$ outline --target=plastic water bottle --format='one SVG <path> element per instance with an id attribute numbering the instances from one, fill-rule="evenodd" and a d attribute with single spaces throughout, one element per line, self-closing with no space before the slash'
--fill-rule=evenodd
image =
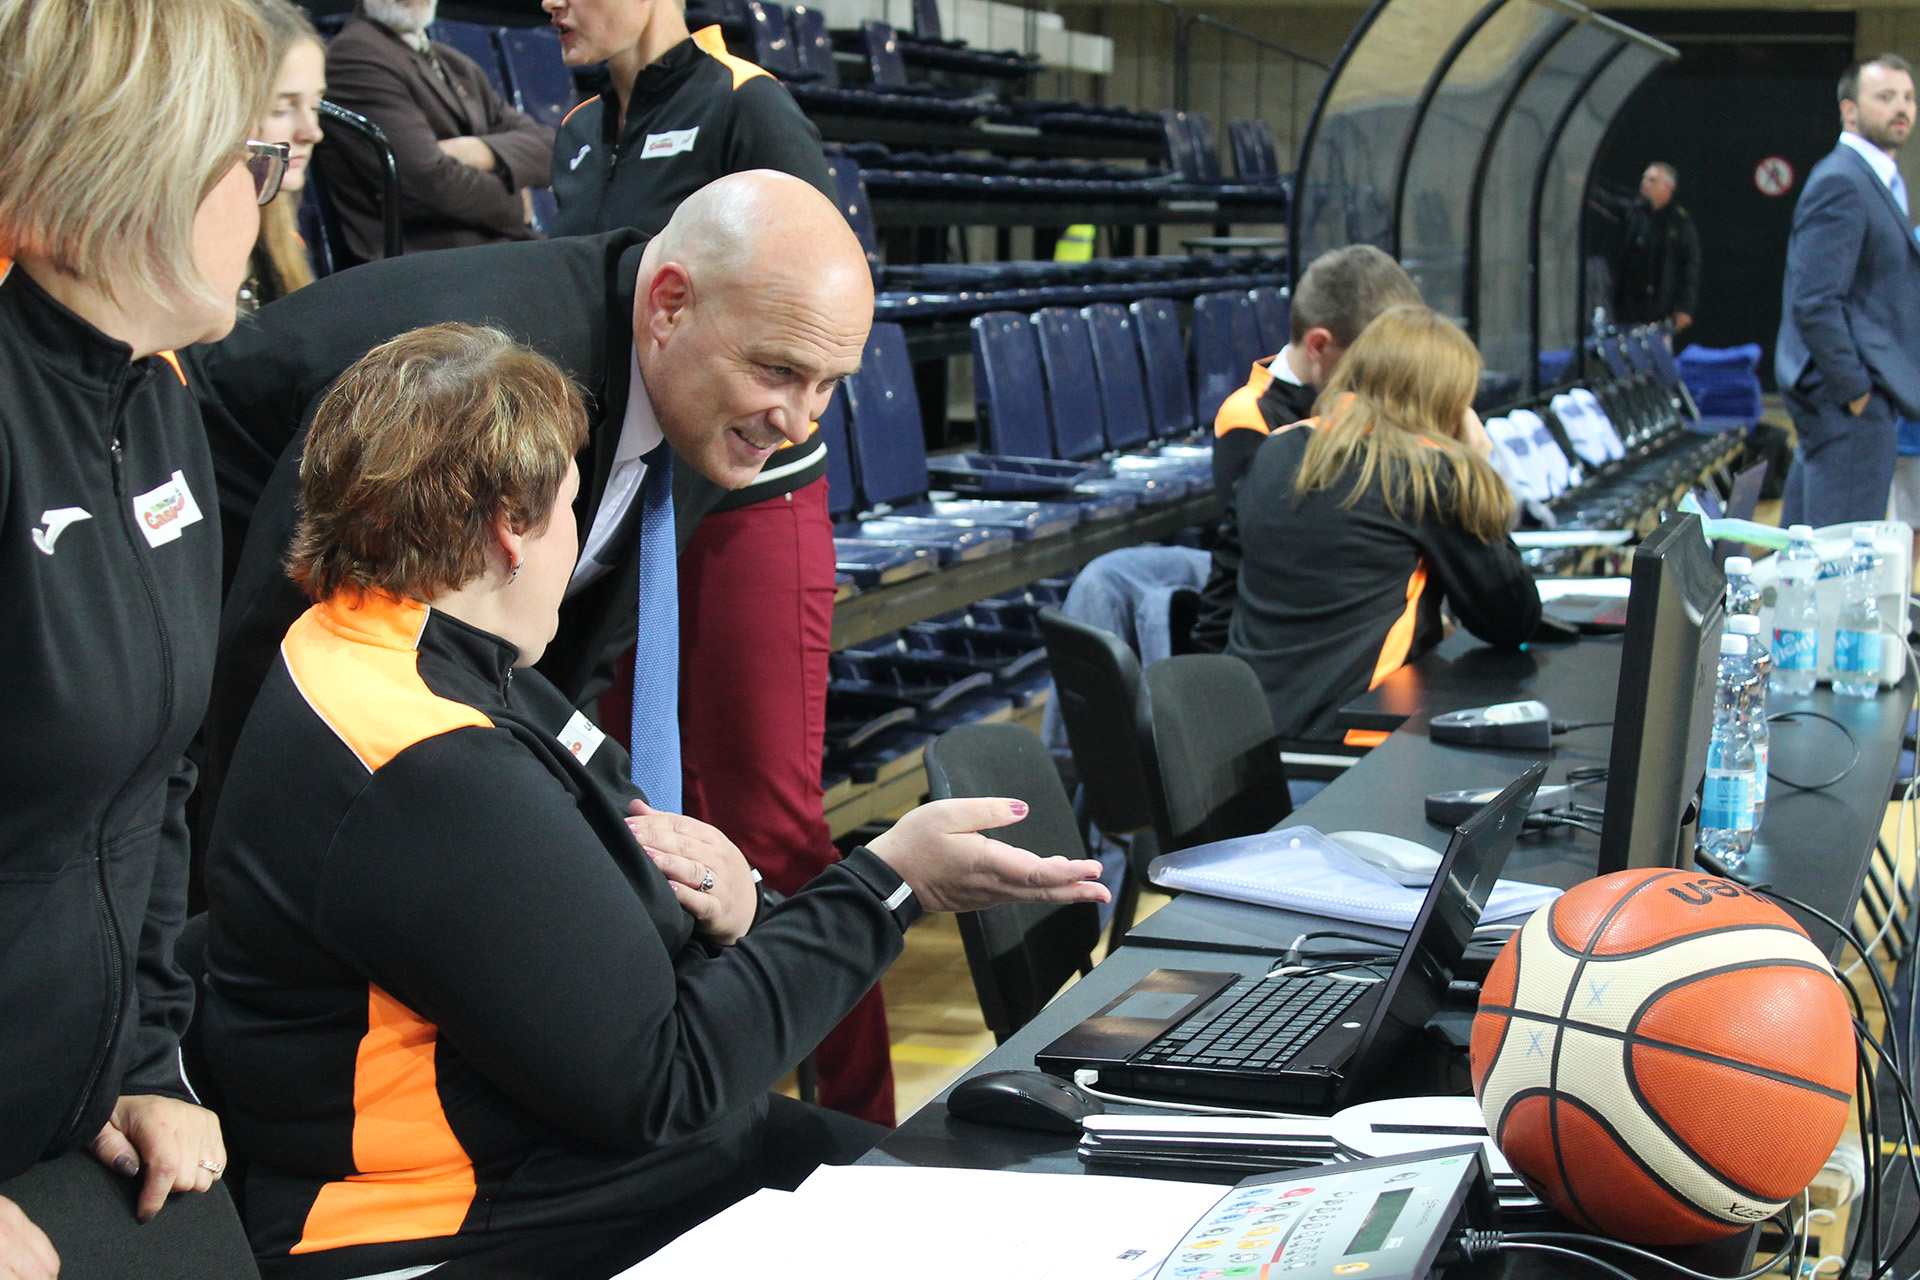
<path id="1" fill-rule="evenodd" d="M 1727 632 L 1745 637 L 1748 644 L 1747 663 L 1751 671 L 1742 677 L 1750 682 L 1747 700 L 1747 727 L 1754 758 L 1753 827 L 1757 831 L 1761 825 L 1767 802 L 1770 735 L 1767 704 L 1772 663 L 1763 641 L 1759 637 L 1759 619 L 1751 615 L 1741 614 L 1728 618 Z"/>
<path id="2" fill-rule="evenodd" d="M 1874 529 L 1858 526 L 1853 532 L 1853 542 L 1844 565 L 1843 600 L 1836 627 L 1833 689 L 1839 695 L 1864 698 L 1877 697 L 1883 654 L 1877 589 L 1881 559 L 1873 547 Z"/>
<path id="3" fill-rule="evenodd" d="M 1712 734 L 1709 745 L 1698 829 L 1697 846 L 1713 855 L 1730 870 L 1743 864 L 1751 848 L 1753 837 L 1754 757 L 1747 730 L 1746 702 L 1749 695 L 1743 682 L 1751 679 L 1746 637 L 1730 632 L 1722 635 Z"/>
<path id="4" fill-rule="evenodd" d="M 1750 558 L 1742 556 L 1728 556 L 1723 566 L 1727 584 L 1726 606 L 1729 617 L 1744 615 L 1758 615 L 1761 604 L 1761 592 L 1751 581 L 1752 563 Z"/>
<path id="5" fill-rule="evenodd" d="M 1773 687 L 1783 695 L 1799 696 L 1811 693 L 1817 679 L 1819 622 L 1815 585 L 1821 570 L 1821 559 L 1813 544 L 1811 527 L 1803 524 L 1790 528 L 1791 543 L 1778 557 L 1778 583 L 1774 617 L 1772 656 L 1774 664 Z"/>

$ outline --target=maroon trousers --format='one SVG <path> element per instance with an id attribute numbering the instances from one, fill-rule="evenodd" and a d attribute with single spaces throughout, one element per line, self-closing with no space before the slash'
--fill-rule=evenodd
<path id="1" fill-rule="evenodd" d="M 785 495 L 705 518 L 679 559 L 682 631 L 681 719 L 686 812 L 726 832 L 774 891 L 790 895 L 837 858 L 822 810 L 821 770 L 835 573 L 826 481 L 822 479 Z M 891 1127 L 895 1118 L 888 1029 L 881 992 L 877 985 L 815 1051 L 820 1105 Z"/>

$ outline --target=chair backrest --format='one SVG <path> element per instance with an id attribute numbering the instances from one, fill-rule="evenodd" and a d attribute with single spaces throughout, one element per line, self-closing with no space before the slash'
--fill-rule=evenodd
<path id="1" fill-rule="evenodd" d="M 1274 286 L 1258 286 L 1248 292 L 1252 301 L 1262 356 L 1274 355 L 1290 341 L 1290 297 L 1284 289 Z"/>
<path id="2" fill-rule="evenodd" d="M 1065 459 L 1082 460 L 1096 457 L 1106 449 L 1106 432 L 1099 387 L 1086 320 L 1076 308 L 1050 307 L 1034 313 L 1032 319 L 1039 343 L 1056 456 Z"/>
<path id="3" fill-rule="evenodd" d="M 937 0 L 912 0 L 912 12 L 914 35 L 921 40 L 932 41 L 943 41 L 943 28 Z"/>
<path id="4" fill-rule="evenodd" d="M 1617 379 L 1626 380 L 1632 377 L 1633 370 L 1627 360 L 1619 337 L 1615 334 L 1607 334 L 1598 338 L 1598 352 L 1610 373 Z"/>
<path id="5" fill-rule="evenodd" d="M 1220 184 L 1224 178 L 1214 128 L 1208 115 L 1187 112 L 1185 123 L 1192 141 L 1195 180 L 1208 184 Z"/>
<path id="6" fill-rule="evenodd" d="M 1099 936 L 1099 909 L 1091 903 L 1049 904 L 1010 903 L 958 915 L 959 929 L 986 1025 L 1003 1041 L 1028 1022 L 1075 972 L 1085 971 Z M 993 831 L 994 838 L 1043 856 L 1086 857 L 1069 802 L 1049 752 L 1030 729 L 1006 722 L 965 725 L 938 737 L 924 749 L 931 798 L 1003 796 L 1025 800 L 1030 810 L 1025 820 Z"/>
<path id="7" fill-rule="evenodd" d="M 778 77 L 791 77 L 799 68 L 792 37 L 789 30 L 787 12 L 784 6 L 755 0 L 749 0 L 747 6 L 753 63 Z"/>
<path id="8" fill-rule="evenodd" d="M 1644 328 L 1637 328 L 1628 332 L 1622 336 L 1623 353 L 1629 364 L 1637 371 L 1652 376 L 1658 377 L 1653 358 L 1647 346 L 1651 330 Z"/>
<path id="9" fill-rule="evenodd" d="M 867 54 L 872 81 L 877 87 L 903 87 L 908 82 L 895 31 L 890 23 L 872 20 L 861 22 L 862 37 Z"/>
<path id="10" fill-rule="evenodd" d="M 1167 829 L 1160 834 L 1164 852 L 1268 830 L 1292 813 L 1291 798 L 1267 699 L 1255 673 L 1244 661 L 1227 655 L 1187 654 L 1151 664 L 1143 673 L 1144 700 L 1165 798 Z"/>
<path id="11" fill-rule="evenodd" d="M 1118 450 L 1143 446 L 1153 435 L 1138 341 L 1134 333 L 1134 320 L 1126 308 L 1116 303 L 1100 303 L 1082 309 L 1091 340 L 1108 445 Z"/>
<path id="12" fill-rule="evenodd" d="M 903 332 L 898 324 L 880 323 L 872 327 L 860 370 L 845 381 L 851 449 L 865 504 L 898 504 L 922 499 L 930 487 L 921 414 Z"/>
<path id="13" fill-rule="evenodd" d="M 517 108 L 547 127 L 557 128 L 580 99 L 572 74 L 563 61 L 558 35 L 549 25 L 529 28 L 497 28 L 494 35 L 512 92 L 511 97 Z"/>
<path id="14" fill-rule="evenodd" d="M 1211 425 L 1222 403 L 1246 381 L 1252 361 L 1258 357 L 1259 337 L 1251 303 L 1245 291 L 1236 290 L 1201 295 L 1195 299 L 1193 313 L 1192 351 L 1196 420 L 1203 425 Z"/>
<path id="15" fill-rule="evenodd" d="M 309 258 L 317 278 L 325 277 L 352 264 L 345 245 L 337 214 L 320 173 L 316 168 L 309 166 L 306 186 L 297 213 L 299 232 L 307 247 Z"/>
<path id="16" fill-rule="evenodd" d="M 1279 181 L 1277 150 L 1270 132 L 1261 121 L 1250 119 L 1241 119 L 1230 122 L 1229 133 L 1237 180 L 1244 184 L 1267 185 Z"/>
<path id="17" fill-rule="evenodd" d="M 1188 375 L 1187 347 L 1177 310 L 1171 301 L 1160 297 L 1135 300 L 1128 308 L 1134 319 L 1145 378 L 1155 438 L 1187 434 L 1195 428 L 1194 401 Z"/>
<path id="18" fill-rule="evenodd" d="M 813 83 L 834 87 L 839 85 L 838 69 L 834 57 L 833 46 L 825 15 L 820 9 L 796 5 L 789 12 L 789 27 L 796 63 L 800 71 L 809 75 Z"/>
<path id="19" fill-rule="evenodd" d="M 1038 345 L 1031 322 L 1017 312 L 985 312 L 971 322 L 975 368 L 976 420 L 987 448 L 1003 455 L 1044 458 L 1054 456 L 1045 387 Z"/>
<path id="20" fill-rule="evenodd" d="M 837 205 L 848 220 L 866 255 L 870 269 L 877 276 L 882 268 L 875 227 L 858 163 L 843 155 L 835 156 L 826 157 L 827 168 L 835 187 Z"/>
<path id="21" fill-rule="evenodd" d="M 511 101 L 513 96 L 505 77 L 500 56 L 491 31 L 486 27 L 475 23 L 448 20 L 431 23 L 425 32 L 431 41 L 449 46 L 477 63 L 493 88 L 503 99 Z"/>
<path id="22" fill-rule="evenodd" d="M 853 514 L 860 509 L 861 503 L 854 471 L 847 419 L 847 393 L 844 384 L 833 395 L 818 420 L 819 435 L 827 453 L 828 510 L 831 518 L 837 521 Z"/>
<path id="23" fill-rule="evenodd" d="M 1070 617 L 1054 606 L 1041 608 L 1036 619 L 1047 650 L 1059 706 L 1091 821 L 1109 836 L 1123 836 L 1154 829 L 1161 782 L 1140 714 L 1141 671 L 1137 655 L 1126 641 L 1109 631 Z"/>
<path id="24" fill-rule="evenodd" d="M 1164 109 L 1161 114 L 1163 135 L 1168 157 L 1168 169 L 1189 183 L 1200 181 L 1200 166 L 1185 112 Z"/>

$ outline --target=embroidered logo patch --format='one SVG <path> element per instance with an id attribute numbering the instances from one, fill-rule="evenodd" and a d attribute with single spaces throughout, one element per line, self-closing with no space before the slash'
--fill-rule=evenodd
<path id="1" fill-rule="evenodd" d="M 647 135 L 641 155 L 642 159 L 666 157 L 692 150 L 699 130 L 697 126 L 692 128 Z"/>
<path id="2" fill-rule="evenodd" d="M 591 144 L 583 144 L 578 153 L 573 157 L 569 163 L 569 171 L 576 171 L 584 159 L 591 152 Z"/>
<path id="3" fill-rule="evenodd" d="M 133 498 L 132 503 L 135 519 L 150 546 L 155 548 L 178 539 L 186 527 L 201 521 L 203 517 L 182 471 L 176 470 L 167 482 Z"/>

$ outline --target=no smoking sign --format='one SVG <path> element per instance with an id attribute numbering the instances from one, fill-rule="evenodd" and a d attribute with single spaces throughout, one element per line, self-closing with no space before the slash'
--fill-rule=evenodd
<path id="1" fill-rule="evenodd" d="M 1762 160 L 1756 167 L 1753 180 L 1759 191 L 1768 197 L 1778 197 L 1791 190 L 1795 179 L 1795 172 L 1792 165 L 1783 157 L 1773 156 Z"/>

